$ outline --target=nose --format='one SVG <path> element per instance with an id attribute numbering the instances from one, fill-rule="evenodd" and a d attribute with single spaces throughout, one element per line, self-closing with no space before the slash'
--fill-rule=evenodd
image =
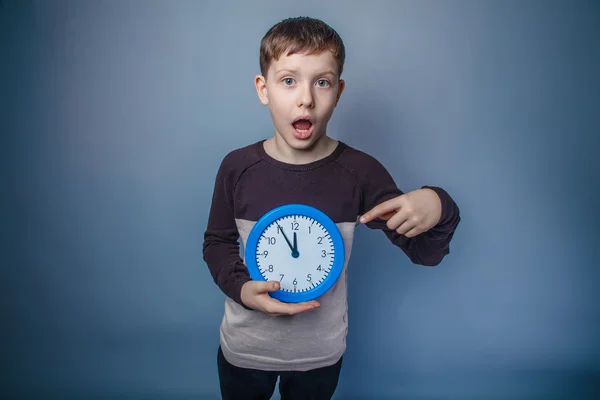
<path id="1" fill-rule="evenodd" d="M 299 87 L 298 94 L 297 103 L 298 107 L 312 108 L 314 104 L 314 100 L 312 91 L 313 89 L 312 85 L 306 84 Z"/>

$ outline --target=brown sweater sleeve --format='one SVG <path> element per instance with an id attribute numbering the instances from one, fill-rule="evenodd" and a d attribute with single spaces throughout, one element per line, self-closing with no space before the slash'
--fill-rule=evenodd
<path id="1" fill-rule="evenodd" d="M 425 186 L 422 188 L 429 188 L 435 191 L 440 198 L 442 206 L 442 213 L 439 223 L 430 230 L 412 238 L 408 238 L 387 227 L 384 220 L 376 219 L 366 224 L 369 228 L 382 230 L 393 244 L 401 248 L 413 263 L 426 266 L 437 266 L 449 252 L 449 245 L 460 219 L 459 210 L 456 204 L 447 192 L 440 188 L 432 186 Z M 383 165 L 373 158 L 369 158 L 368 165 L 363 164 L 359 176 L 359 183 L 361 187 L 362 198 L 361 207 L 361 215 L 365 213 L 377 205 L 388 200 L 403 194 Z"/>
<path id="2" fill-rule="evenodd" d="M 207 228 L 204 235 L 203 257 L 208 266 L 214 281 L 227 296 L 246 308 L 241 299 L 241 289 L 244 283 L 251 279 L 240 255 L 239 236 L 234 215 L 233 190 L 240 175 L 238 162 L 234 162 L 234 156 L 230 154 L 224 158 L 219 168 L 216 178 Z"/>

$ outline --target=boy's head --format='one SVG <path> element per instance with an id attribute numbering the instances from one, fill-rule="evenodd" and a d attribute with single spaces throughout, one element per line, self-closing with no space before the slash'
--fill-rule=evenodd
<path id="1" fill-rule="evenodd" d="M 338 65 L 338 78 L 341 77 L 345 60 L 345 48 L 342 39 L 335 30 L 321 20 L 308 17 L 297 17 L 286 19 L 276 24 L 266 33 L 261 42 L 260 51 L 260 68 L 262 75 L 266 77 L 267 73 L 272 61 L 277 60 L 282 56 L 300 53 L 307 54 L 317 54 L 327 50 L 331 52 Z"/>
<path id="2" fill-rule="evenodd" d="M 309 150 L 325 135 L 328 122 L 345 86 L 344 81 L 340 79 L 345 59 L 345 49 L 341 38 L 331 27 L 319 20 L 307 17 L 298 17 L 284 20 L 274 26 L 266 33 L 261 42 L 260 53 L 260 61 L 261 75 L 255 76 L 255 85 L 260 101 L 269 108 L 276 129 L 276 139 L 280 139 L 292 149 L 299 150 Z"/>

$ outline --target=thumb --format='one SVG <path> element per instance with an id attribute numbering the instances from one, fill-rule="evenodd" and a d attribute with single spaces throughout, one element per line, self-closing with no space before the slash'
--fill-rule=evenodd
<path id="1" fill-rule="evenodd" d="M 264 281 L 262 282 L 256 282 L 256 293 L 264 293 L 268 292 L 277 291 L 279 288 L 279 282 L 273 281 Z"/>
<path id="2" fill-rule="evenodd" d="M 275 291 L 279 290 L 280 286 L 279 282 L 275 281 L 271 281 L 273 282 L 267 282 L 268 286 L 268 291 Z"/>

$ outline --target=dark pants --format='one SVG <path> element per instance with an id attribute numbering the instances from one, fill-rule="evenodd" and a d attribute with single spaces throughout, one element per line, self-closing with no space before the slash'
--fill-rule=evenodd
<path id="1" fill-rule="evenodd" d="M 277 378 L 280 377 L 279 387 L 282 400 L 330 400 L 337 386 L 341 368 L 342 359 L 332 366 L 316 369 L 304 372 L 296 371 L 281 372 L 273 371 L 264 371 L 237 367 L 228 362 L 225 358 L 219 346 L 217 361 L 221 392 L 223 400 L 269 400 L 274 392 Z"/>

